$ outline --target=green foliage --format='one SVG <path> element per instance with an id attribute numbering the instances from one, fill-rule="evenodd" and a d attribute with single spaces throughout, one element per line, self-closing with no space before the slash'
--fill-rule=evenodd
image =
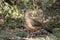
<path id="1" fill-rule="evenodd" d="M 40 9 L 42 9 L 42 10 L 47 12 L 49 11 L 53 16 L 57 16 L 58 15 L 56 11 L 56 7 L 52 4 L 53 3 L 53 0 L 22 0 L 23 1 L 17 4 L 12 6 L 7 3 L 2 3 L 0 7 L 0 15 L 2 15 L 3 17 L 2 19 L 4 19 L 6 21 L 5 24 L 7 24 L 8 26 L 14 26 L 14 27 L 22 23 L 22 20 L 24 15 L 24 12 L 22 11 L 25 7 L 26 9 L 34 9 L 33 11 L 35 10 L 38 11 L 40 6 L 43 8 L 40 8 Z M 52 22 L 51 23 L 49 22 L 49 24 L 48 24 L 49 26 L 52 25 Z M 15 0 L 11 0 L 11 2 L 14 2 Z M 31 15 L 34 15 L 33 12 L 32 13 Z M 2 2 L 2 0 L 0 0 Z M 47 11 L 47 9 L 49 10 Z M 40 3 L 38 4 L 38 3 Z M 35 15 L 35 16 L 37 16 Z M 40 4 L 41 4 L 41 5 Z"/>
<path id="2" fill-rule="evenodd" d="M 58 23 L 57 25 L 56 23 L 56 28 L 60 28 L 60 23 Z"/>
<path id="3" fill-rule="evenodd" d="M 27 36 L 27 33 L 25 32 L 17 32 L 16 36 L 23 37 Z"/>
<path id="4" fill-rule="evenodd" d="M 8 3 L 4 3 L 4 5 L 3 4 L 0 4 L 4 6 L 2 6 L 0 8 L 0 16 L 1 14 L 0 18 L 1 16 L 3 20 L 4 18 L 5 22 L 5 25 L 7 25 L 11 27 L 15 27 L 22 23 L 22 21 L 23 13 L 16 7 L 18 6 L 15 6 L 11 7 Z"/>
<path id="5" fill-rule="evenodd" d="M 51 13 L 52 15 L 50 16 L 56 16 L 59 21 L 60 17 L 60 14 L 55 10 L 57 10 L 57 6 L 56 3 L 54 7 L 53 2 L 53 0 L 22 0 L 22 2 L 18 3 L 17 4 L 12 6 L 5 2 L 3 3 L 2 1 L 4 0 L 0 0 L 0 18 L 4 19 L 5 23 L 4 21 L 4 24 L 0 24 L 1 29 L 2 28 L 3 28 L 7 27 L 5 28 L 9 27 L 13 28 L 14 26 L 14 28 L 21 25 L 23 22 L 22 21 L 24 16 L 24 12 L 22 11 L 25 7 L 26 11 L 28 9 L 33 9 L 32 13 L 31 14 L 31 15 L 36 17 L 36 15 L 34 15 L 33 11 L 36 12 L 36 10 L 39 14 L 38 10 L 41 9 L 42 9 L 44 13 L 46 11 L 47 13 L 49 10 L 49 13 L 47 14 Z M 60 36 L 60 34 L 56 32 L 60 31 L 60 23 L 56 24 L 56 25 L 53 23 L 49 21 L 48 21 L 47 25 L 50 26 L 51 26 L 55 25 L 56 27 L 55 31 L 56 30 L 55 36 L 56 34 L 57 38 L 59 36 L 60 38 L 59 34 Z M 12 37 L 13 34 L 11 35 L 7 33 L 2 32 L 0 28 L 0 37 L 10 37 L 8 38 Z M 16 36 L 23 37 L 27 35 L 27 33 L 25 32 L 18 32 L 17 31 Z M 11 0 L 11 1 L 13 4 L 15 0 Z M 44 27 L 46 25 L 45 23 Z M 52 20 L 51 18 L 50 20 Z M 57 23 L 56 21 L 55 23 Z M 41 5 L 40 6 L 40 4 L 41 4 Z M 60 11 L 60 10 L 59 9 L 59 11 Z M 38 16 L 38 15 L 37 14 L 37 16 Z M 42 16 L 42 15 L 41 14 L 41 16 Z M 45 18 L 45 15 L 44 16 Z M 57 15 L 58 15 L 58 16 L 57 17 Z M 40 17 L 40 16 L 39 15 L 39 17 Z M 47 18 L 48 18 L 48 17 L 47 16 Z M 56 19 L 56 18 L 55 17 L 55 19 Z M 47 10 L 48 10 L 48 11 L 47 11 Z"/>
<path id="6" fill-rule="evenodd" d="M 21 9 L 25 8 L 25 6 L 23 2 L 19 4 L 17 4 L 19 9 Z"/>

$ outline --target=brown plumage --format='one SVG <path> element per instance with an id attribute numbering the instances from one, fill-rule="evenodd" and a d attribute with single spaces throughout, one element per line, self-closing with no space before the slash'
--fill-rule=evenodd
<path id="1" fill-rule="evenodd" d="M 39 29 L 39 30 L 43 29 L 50 33 L 54 33 L 51 31 L 55 28 L 54 27 L 50 27 L 46 26 L 48 27 L 44 26 L 44 23 L 42 23 L 38 21 L 37 22 L 38 18 L 37 20 L 31 18 L 31 16 L 29 14 L 32 12 L 30 11 L 31 12 L 28 11 L 26 12 L 24 18 L 25 16 L 25 24 L 26 26 L 25 27 L 31 31 L 35 31 Z"/>
<path id="2" fill-rule="evenodd" d="M 31 19 L 29 14 L 30 14 L 28 10 L 25 14 L 24 19 L 25 17 L 25 24 L 27 29 L 32 30 L 36 30 L 42 27 L 39 27 L 43 25 L 42 24 L 36 20 L 35 19 Z"/>

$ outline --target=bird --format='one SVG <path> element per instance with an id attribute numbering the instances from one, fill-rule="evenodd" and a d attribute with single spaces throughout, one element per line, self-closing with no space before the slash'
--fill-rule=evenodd
<path id="1" fill-rule="evenodd" d="M 43 29 L 50 33 L 53 33 L 53 30 L 55 26 L 50 26 L 52 27 L 46 26 L 43 25 L 47 25 L 42 22 L 38 21 L 38 18 L 37 20 L 30 17 L 32 16 L 28 15 L 31 14 L 31 10 L 27 10 L 29 11 L 25 11 L 25 17 L 24 15 L 25 20 L 26 28 L 30 29 L 31 31 L 35 30 L 39 30 L 38 29 L 40 30 Z"/>
<path id="2" fill-rule="evenodd" d="M 54 26 L 50 27 L 48 27 L 42 28 L 48 32 L 53 34 L 53 29 L 56 27 Z"/>

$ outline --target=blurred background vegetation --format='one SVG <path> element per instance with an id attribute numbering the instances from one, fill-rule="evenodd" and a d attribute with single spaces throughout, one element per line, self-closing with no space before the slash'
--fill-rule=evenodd
<path id="1" fill-rule="evenodd" d="M 5 30 L 8 31 L 7 33 L 9 32 L 9 30 L 11 28 L 11 29 L 14 29 L 21 26 L 24 24 L 24 14 L 25 14 L 26 10 L 30 10 L 31 9 L 32 11 L 31 15 L 32 17 L 37 17 L 38 16 L 38 19 L 40 19 L 41 18 L 42 21 L 43 21 L 42 23 L 43 23 L 44 26 L 53 26 L 54 25 L 55 26 L 55 29 L 54 30 L 57 32 L 60 33 L 60 31 L 58 32 L 58 30 L 60 30 L 60 0 L 0 0 L 0 30 L 1 32 L 4 33 Z M 22 33 L 19 32 L 17 32 L 17 36 L 21 34 L 23 35 Z M 39 16 L 40 11 L 42 11 L 43 12 L 43 14 L 40 14 L 41 16 Z M 1 30 L 3 30 L 1 31 Z M 41 9 L 41 10 L 40 10 Z M 36 14 L 35 14 L 36 13 Z M 44 21 L 45 20 L 45 21 Z M 47 22 L 46 22 L 47 21 Z M 17 29 L 16 29 L 17 30 Z M 4 30 L 4 31 L 3 31 Z M 3 31 L 3 32 L 2 31 Z M 13 32 L 13 31 L 12 31 Z M 15 31 L 14 31 L 15 32 Z M 15 34 L 14 34 L 15 35 Z M 25 35 L 25 34 L 24 34 Z"/>
<path id="2" fill-rule="evenodd" d="M 32 9 L 35 12 L 35 11 L 38 11 L 39 9 L 42 9 L 43 10 L 43 12 L 46 12 L 47 15 L 50 15 L 53 16 L 54 21 L 56 19 L 57 19 L 56 22 L 59 21 L 60 17 L 59 16 L 60 16 L 59 12 L 60 8 L 59 8 L 59 0 L 56 1 L 56 0 L 9 0 L 9 1 L 6 0 L 0 0 L 0 20 L 1 22 L 0 23 L 1 26 L 3 25 L 11 26 L 11 27 L 14 26 L 14 27 L 20 25 L 21 24 L 24 16 L 24 12 L 25 10 Z M 35 15 L 33 13 L 31 15 Z M 45 13 L 43 15 L 47 16 L 45 15 Z M 48 12 L 49 14 L 47 14 Z M 49 16 L 47 17 L 48 18 Z M 52 19 L 49 19 L 52 20 Z M 11 1 L 9 2 L 9 1 Z M 59 25 L 59 24 L 57 23 Z M 11 2 L 11 3 L 10 3 Z M 50 22 L 49 22 L 50 23 Z"/>

